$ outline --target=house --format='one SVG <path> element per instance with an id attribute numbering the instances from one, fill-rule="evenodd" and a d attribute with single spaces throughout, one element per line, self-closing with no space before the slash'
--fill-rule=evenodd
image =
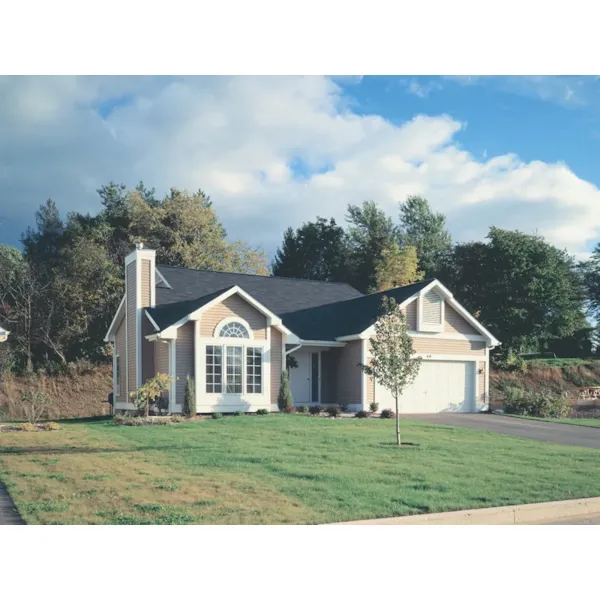
<path id="1" fill-rule="evenodd" d="M 380 293 L 364 295 L 347 284 L 195 270 L 155 264 L 155 251 L 139 246 L 125 258 L 126 291 L 104 340 L 114 343 L 114 394 L 116 410 L 134 410 L 129 394 L 158 372 L 167 373 L 173 378 L 167 396 L 170 413 L 181 412 L 187 374 L 195 378 L 197 409 L 199 413 L 276 410 L 280 379 L 288 357 L 294 356 L 296 365 L 288 370 L 295 404 L 344 404 L 351 410 L 365 409 L 375 400 L 383 408 L 394 408 L 390 393 L 363 373 L 357 364 L 369 361 L 369 338 L 373 333 L 383 294 L 393 297 L 405 312 L 416 355 L 423 358 L 419 374 L 401 398 L 401 413 L 453 411 L 476 412 L 488 407 L 489 350 L 500 343 L 436 280 L 428 280 Z"/>

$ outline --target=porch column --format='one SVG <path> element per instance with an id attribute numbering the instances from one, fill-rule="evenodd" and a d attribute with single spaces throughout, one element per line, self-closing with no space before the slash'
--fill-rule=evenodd
<path id="1" fill-rule="evenodd" d="M 169 375 L 171 379 L 169 397 L 169 412 L 171 413 L 175 412 L 176 406 L 176 390 L 177 386 L 176 365 L 176 339 L 169 339 Z"/>
<path id="2" fill-rule="evenodd" d="M 197 412 L 200 405 L 200 392 L 202 375 L 201 370 L 201 358 L 200 335 L 200 319 L 197 319 L 194 323 L 194 385 L 196 405 L 196 410 Z"/>

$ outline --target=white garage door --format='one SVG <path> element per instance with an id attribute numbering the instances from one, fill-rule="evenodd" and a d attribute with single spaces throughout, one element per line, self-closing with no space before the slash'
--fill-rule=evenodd
<path id="1" fill-rule="evenodd" d="M 423 360 L 419 372 L 415 380 L 404 392 L 399 401 L 399 413 L 471 412 L 475 411 L 475 362 L 445 361 L 429 361 Z M 376 383 L 375 388 L 375 400 L 379 405 L 380 410 L 386 408 L 395 409 L 394 399 L 388 390 Z"/>

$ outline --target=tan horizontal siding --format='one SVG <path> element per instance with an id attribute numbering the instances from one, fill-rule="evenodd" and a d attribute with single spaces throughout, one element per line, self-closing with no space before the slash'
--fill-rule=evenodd
<path id="1" fill-rule="evenodd" d="M 160 341 L 153 342 L 155 373 L 169 374 L 169 343 Z M 168 398 L 170 392 L 166 391 L 162 394 L 163 397 Z"/>
<path id="2" fill-rule="evenodd" d="M 177 375 L 176 390 L 176 405 L 183 405 L 186 381 L 186 375 L 194 376 L 194 322 L 190 321 L 178 329 L 178 336 L 176 342 L 176 371 Z"/>
<path id="3" fill-rule="evenodd" d="M 485 355 L 486 342 L 466 340 L 453 340 L 434 338 L 412 337 L 414 353 L 433 354 L 472 355 Z"/>
<path id="4" fill-rule="evenodd" d="M 127 384 L 125 371 L 126 361 L 126 323 L 124 318 L 117 330 L 115 343 L 116 349 L 116 353 L 119 357 L 120 369 L 118 402 L 127 402 Z"/>
<path id="5" fill-rule="evenodd" d="M 362 361 L 362 340 L 356 340 L 347 343 L 345 347 L 341 348 L 339 356 L 337 385 L 338 391 L 338 404 L 361 404 L 362 384 L 362 370 L 356 365 Z"/>
<path id="6" fill-rule="evenodd" d="M 211 337 L 215 335 L 215 328 L 223 319 L 239 317 L 246 321 L 250 326 L 252 330 L 254 339 L 267 339 L 267 327 L 266 317 L 238 295 L 234 294 L 220 303 L 212 307 L 201 315 L 200 335 L 204 337 Z"/>
<path id="7" fill-rule="evenodd" d="M 282 335 L 280 331 L 273 327 L 272 326 L 270 336 L 271 341 L 270 358 L 271 380 L 271 404 L 277 404 L 278 394 L 279 394 L 282 370 Z"/>
<path id="8" fill-rule="evenodd" d="M 471 325 L 453 308 L 446 303 L 445 310 L 445 314 L 444 333 L 457 333 L 467 335 L 476 335 L 480 333 Z"/>
<path id="9" fill-rule="evenodd" d="M 153 334 L 155 330 L 145 313 L 142 313 L 142 320 L 142 383 L 153 377 L 155 373 L 154 351 L 153 342 L 147 341 L 146 336 Z"/>
<path id="10" fill-rule="evenodd" d="M 375 396 L 374 388 L 375 390 L 374 380 L 372 376 L 367 376 L 367 380 L 366 393 L 367 397 L 366 399 L 366 403 L 367 409 L 370 404 L 374 402 Z"/>
<path id="11" fill-rule="evenodd" d="M 137 380 L 136 376 L 137 364 L 137 359 L 136 350 L 137 346 L 136 325 L 136 264 L 135 261 L 129 264 L 126 269 L 126 290 L 127 296 L 126 301 L 127 313 L 126 311 L 127 329 L 127 363 L 128 391 L 131 392 L 137 390 Z"/>
<path id="12" fill-rule="evenodd" d="M 413 331 L 417 329 L 417 302 L 418 301 L 414 300 L 403 309 L 406 319 L 407 325 L 409 330 L 413 330 Z"/>

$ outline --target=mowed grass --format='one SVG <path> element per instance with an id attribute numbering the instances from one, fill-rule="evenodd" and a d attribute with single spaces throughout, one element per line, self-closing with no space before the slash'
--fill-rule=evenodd
<path id="1" fill-rule="evenodd" d="M 394 421 L 374 419 L 330 419 L 291 415 L 271 415 L 263 417 L 247 416 L 158 427 L 115 427 L 102 422 L 63 424 L 60 432 L 0 433 L 0 479 L 6 484 L 21 514 L 28 523 L 109 524 L 249 524 L 320 523 L 595 496 L 600 496 L 600 451 L 532 441 L 486 432 L 402 420 L 403 439 L 419 446 L 399 449 L 394 443 Z"/>

